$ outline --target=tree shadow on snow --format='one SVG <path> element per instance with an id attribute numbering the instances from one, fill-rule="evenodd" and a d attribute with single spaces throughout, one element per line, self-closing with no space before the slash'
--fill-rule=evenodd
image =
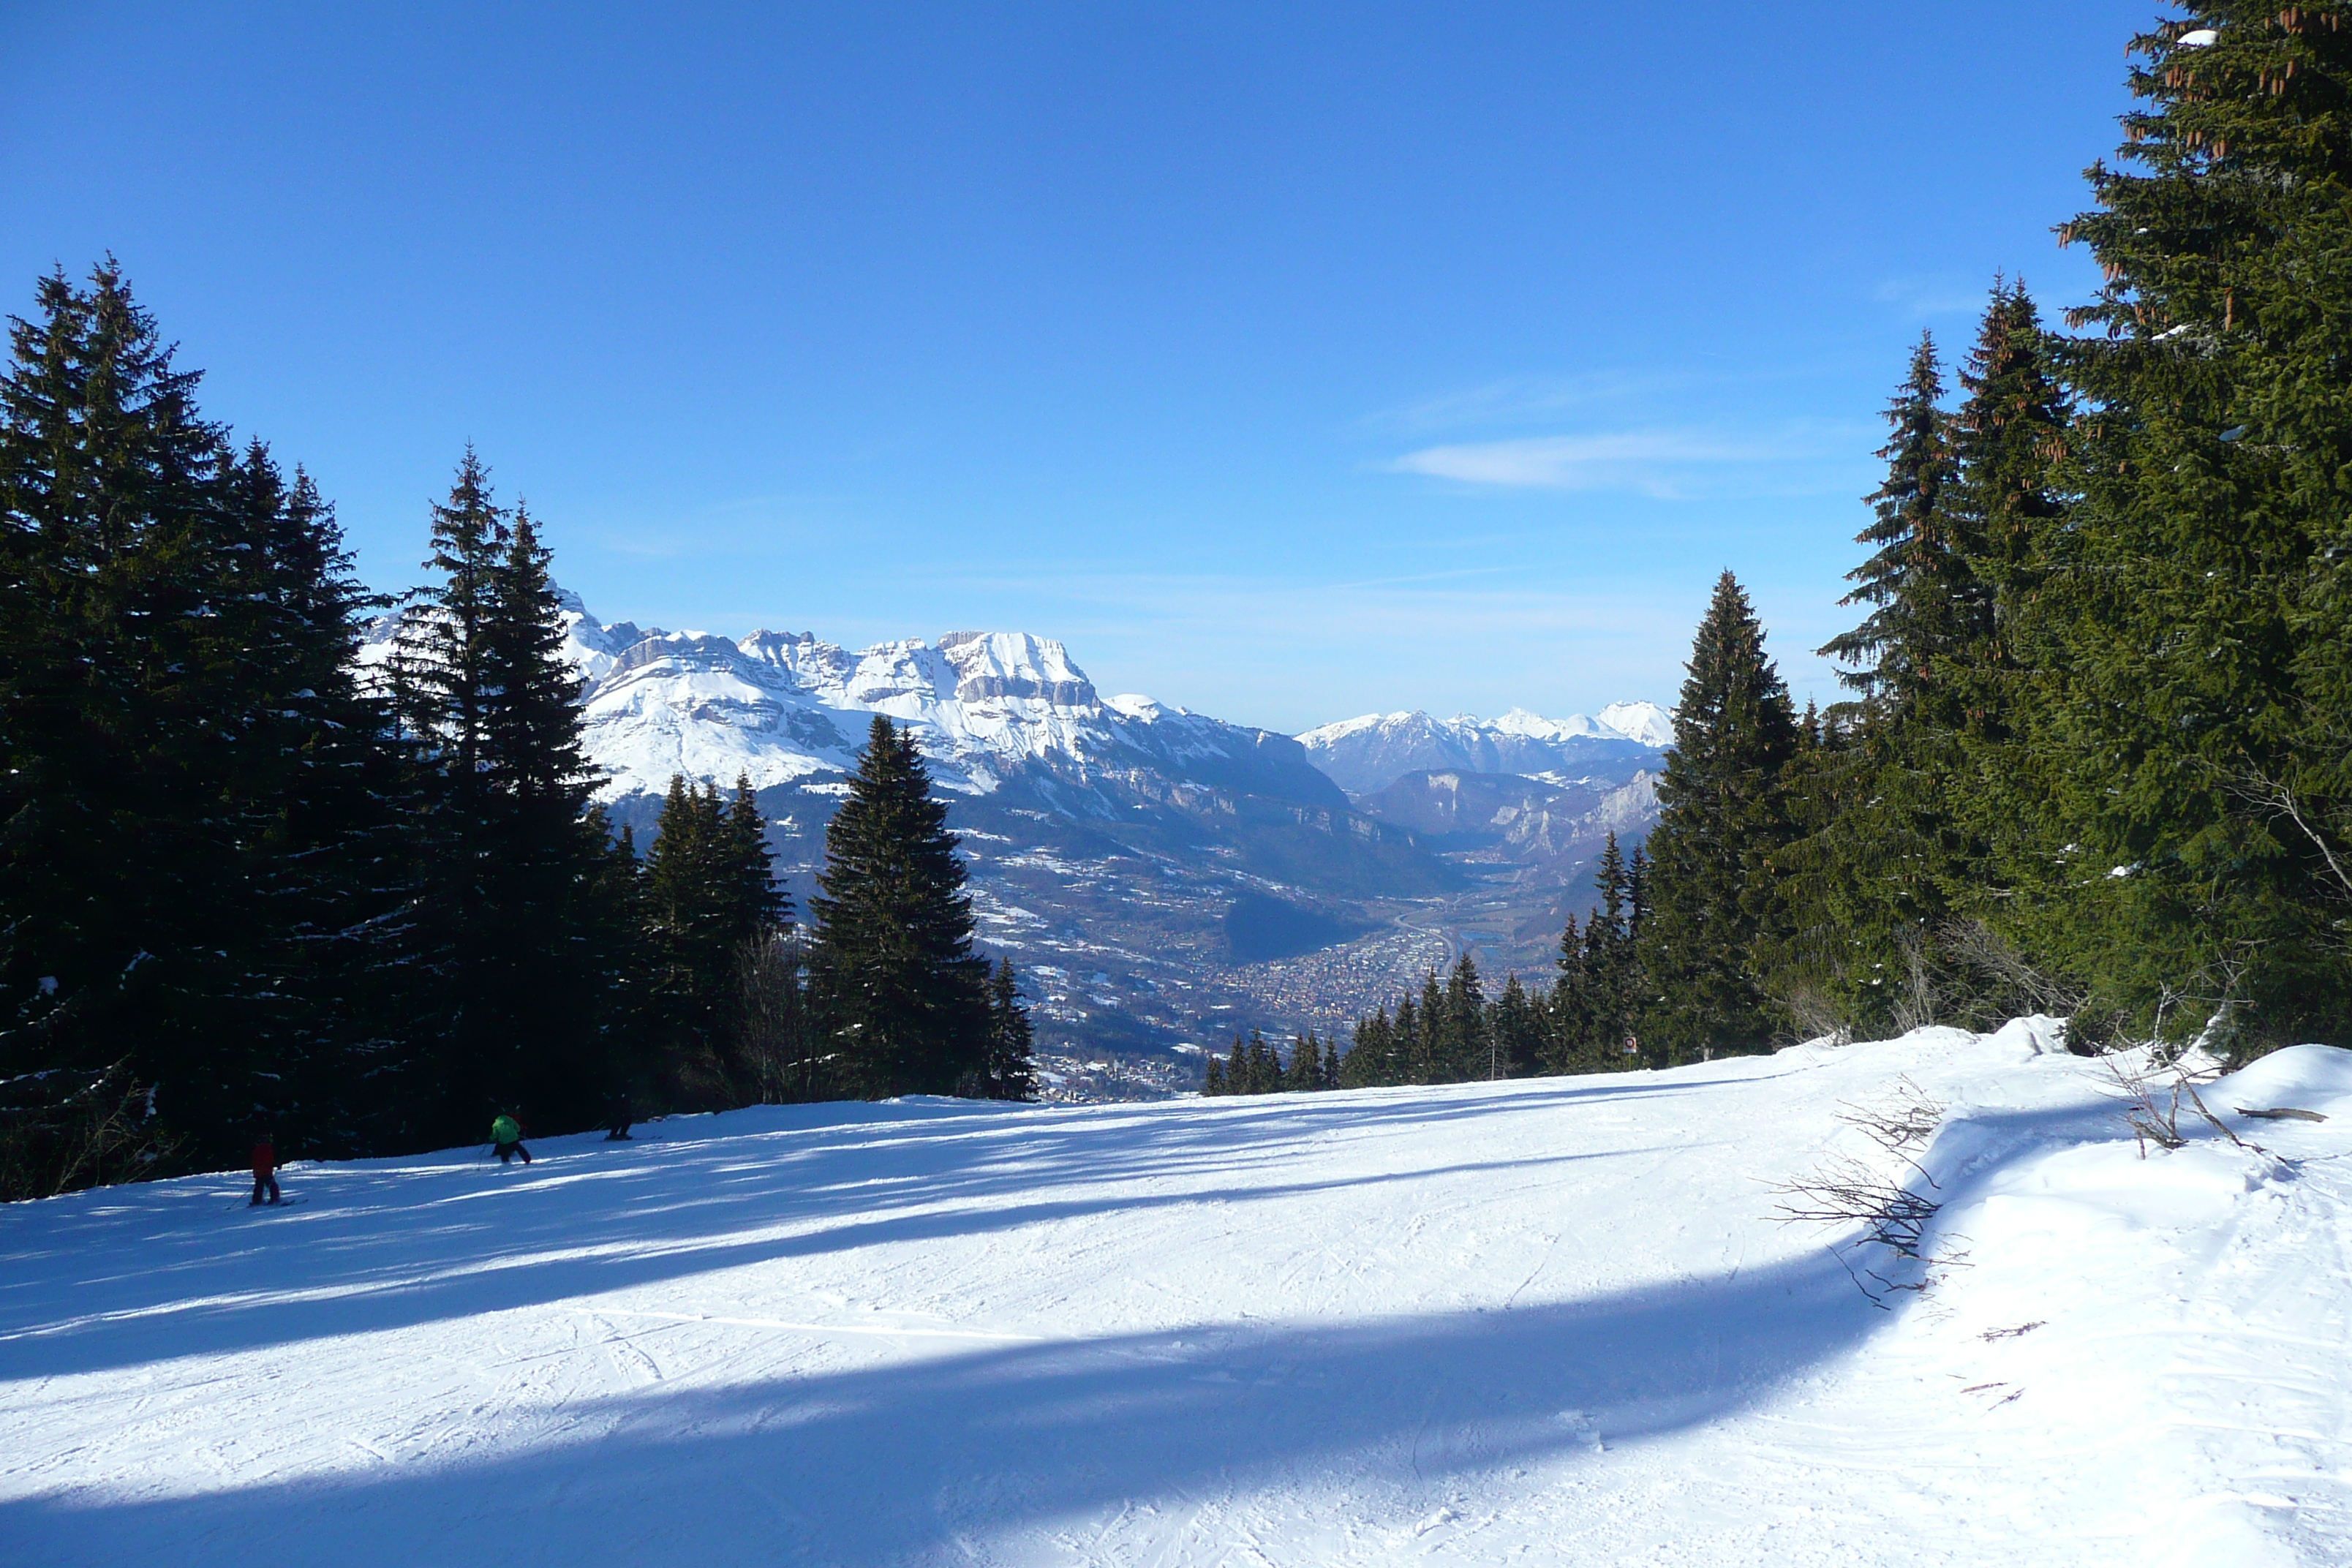
<path id="1" fill-rule="evenodd" d="M 1737 1411 L 1789 1376 L 1858 1342 L 1876 1318 L 1830 1259 L 1815 1257 L 1786 1266 L 1643 1289 L 1575 1304 L 1312 1328 L 1242 1324 L 1007 1349 L 751 1384 L 583 1401 L 562 1411 L 573 1437 L 558 1446 L 450 1464 L 383 1465 L 346 1477 L 124 1503 L 38 1497 L 0 1506 L 0 1534 L 46 1563 L 333 1561 L 341 1568 L 427 1562 L 496 1521 L 503 1563 L 655 1561 L 698 1564 L 986 1561 L 992 1538 L 1087 1521 L 1089 1535 L 1124 1507 L 1181 1516 L 1268 1489 L 1306 1493 L 1348 1512 L 1350 1497 L 1388 1521 L 1451 1503 L 1475 1506 L 1479 1476 L 1564 1457 L 1602 1466 L 1604 1451 Z"/>
<path id="2" fill-rule="evenodd" d="M 1305 1138 L 1466 1121 L 1486 1125 L 1572 1101 L 1595 1103 L 1708 1086 L 1565 1080 L 1473 1098 L 1305 1096 L 1208 1115 L 1066 1113 L 891 1106 L 883 1119 L 744 1135 L 716 1125 L 709 1137 L 611 1150 L 584 1138 L 548 1142 L 564 1152 L 523 1169 L 437 1161 L 321 1168 L 306 1206 L 281 1214 L 245 1215 L 242 1192 L 189 1181 L 89 1194 L 0 1215 L 30 1223 L 0 1231 L 0 1379 L 63 1375 L 372 1331 L 546 1304 L 753 1264 L 876 1246 L 986 1234 L 1100 1214 L 1278 1201 L 1339 1189 L 1540 1167 L 1646 1152 L 1631 1147 L 1494 1162 L 1417 1163 L 1324 1181 L 1265 1182 Z M 223 1226 L 250 1226 L 238 1247 L 222 1246 Z"/>
<path id="3" fill-rule="evenodd" d="M 1470 1511 L 1500 1475 L 1541 1462 L 1606 1467 L 1611 1450 L 1738 1414 L 1885 1324 L 1825 1249 L 1783 1263 L 1552 1304 L 1325 1325 L 1241 1321 L 851 1365 L 819 1352 L 815 1371 L 700 1389 L 685 1381 L 533 1410 L 534 1422 L 561 1421 L 561 1439 L 489 1440 L 460 1457 L 385 1459 L 341 1475 L 130 1501 L 55 1493 L 0 1503 L 0 1537 L 16 1559 L 52 1564 L 285 1560 L 359 1568 L 452 1559 L 491 1529 L 501 1563 L 872 1563 L 992 1560 L 995 1543 L 1027 1535 L 1029 1554 L 1118 1561 L 1124 1521 L 1163 1550 L 1181 1537 L 1221 1562 L 1253 1495 L 1284 1493 L 1343 1531 L 1453 1506 Z M 0 1343 L 0 1373 L 26 1376 L 404 1324 L 566 1298 L 769 1258 L 1172 1204 L 1266 1201 L 1306 1191 L 1430 1176 L 1428 1164 L 1323 1184 L 1253 1184 L 1274 1144 L 1454 1114 L 1475 1141 L 1479 1119 L 1624 1092 L 1585 1081 L 1440 1103 L 1300 1100 L 1214 1117 L 1166 1116 L 1142 1138 L 1124 1116 L 950 1116 L 775 1133 L 772 1154 L 735 1141 L 642 1151 L 626 1162 L 555 1161 L 536 1184 L 435 1195 L 490 1262 L 549 1248 L 803 1223 L 797 1234 L 409 1280 L 402 1275 L 451 1245 L 409 1249 L 381 1235 L 390 1195 L 351 1194 L 351 1223 L 280 1258 L 294 1289 L 332 1279 L 360 1293 L 315 1302 L 194 1303 L 137 1321 L 100 1323 Z M 1940 1195 L 1957 1203 L 2022 1150 L 2116 1132 L 2111 1107 L 1975 1114 L 1975 1154 Z M 572 1301 L 583 1328 L 629 1355 L 680 1331 Z M 627 1183 L 640 1165 L 659 1178 L 645 1193 L 708 1189 L 685 1205 L 582 1203 L 579 1181 Z M 1169 1174 L 1234 1178 L 1170 1194 L 1084 1189 Z M 114 1306 L 184 1301 L 191 1274 L 171 1291 L 112 1290 Z M 1043 1181 L 1076 1190 L 1052 1202 L 1003 1202 Z M 95 1294 L 134 1282 L 92 1263 L 84 1275 Z M 1436 1167 L 1465 1172 L 1551 1164 L 1542 1158 Z M 759 1337 L 793 1331 L 742 1323 L 724 1331 Z"/>

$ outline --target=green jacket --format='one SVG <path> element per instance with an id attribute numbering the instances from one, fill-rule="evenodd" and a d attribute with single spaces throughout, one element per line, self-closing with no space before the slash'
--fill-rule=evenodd
<path id="1" fill-rule="evenodd" d="M 513 1118 L 505 1114 L 501 1114 L 494 1120 L 491 1130 L 494 1143 L 503 1144 L 519 1142 L 521 1135 L 520 1127 Z"/>

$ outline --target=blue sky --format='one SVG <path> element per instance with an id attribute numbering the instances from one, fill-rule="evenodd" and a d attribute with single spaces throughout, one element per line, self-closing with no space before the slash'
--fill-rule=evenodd
<path id="1" fill-rule="evenodd" d="M 2093 276 L 2049 231 L 2083 205 L 2082 169 L 2115 146 L 2127 37 L 2159 14 L 2148 0 L 1572 8 L 1556 5 L 803 5 L 788 7 L 91 5 L 16 2 L 0 19 L 0 308 L 21 313 L 37 273 L 114 252 L 205 383 L 205 409 L 310 468 L 336 504 L 371 583 L 405 586 L 423 554 L 425 512 L 467 440 L 544 521 L 562 577 L 607 618 L 727 632 L 804 628 L 851 644 L 963 628 L 1022 628 L 1061 638 L 1101 685 L 1284 730 L 1378 709 L 1591 710 L 1618 697 L 1673 700 L 1696 616 L 1723 566 L 1749 584 L 1800 696 L 1830 689 L 1812 648 L 1852 620 L 1836 604 L 1875 473 L 1881 408 L 1923 326 L 1960 350 L 1995 271 L 2022 272 L 2053 316 Z"/>

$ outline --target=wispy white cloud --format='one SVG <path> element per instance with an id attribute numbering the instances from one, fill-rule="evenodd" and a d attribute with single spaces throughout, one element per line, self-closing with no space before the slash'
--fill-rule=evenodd
<path id="1" fill-rule="evenodd" d="M 1620 490 L 1665 499 L 1685 499 L 1702 492 L 1802 493 L 1851 482 L 1843 468 L 1859 433 L 1836 425 L 1791 425 L 1772 432 L 1748 434 L 1705 429 L 1664 427 L 1433 446 L 1405 454 L 1385 465 L 1389 469 L 1482 487 L 1571 491 Z"/>
<path id="2" fill-rule="evenodd" d="M 1687 388 L 1703 380 L 1720 379 L 1681 372 L 1638 372 L 1612 370 L 1569 375 L 1519 375 L 1452 391 L 1368 415 L 1362 422 L 1369 428 L 1405 432 L 1423 432 L 1556 421 L 1563 415 L 1601 405 L 1622 405 Z"/>

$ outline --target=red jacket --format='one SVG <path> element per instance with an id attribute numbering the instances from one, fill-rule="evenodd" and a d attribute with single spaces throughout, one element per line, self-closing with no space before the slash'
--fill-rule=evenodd
<path id="1" fill-rule="evenodd" d="M 252 1150 L 252 1167 L 254 1174 L 257 1177 L 269 1175 L 281 1163 L 275 1154 L 273 1142 L 268 1137 L 256 1141 Z"/>

